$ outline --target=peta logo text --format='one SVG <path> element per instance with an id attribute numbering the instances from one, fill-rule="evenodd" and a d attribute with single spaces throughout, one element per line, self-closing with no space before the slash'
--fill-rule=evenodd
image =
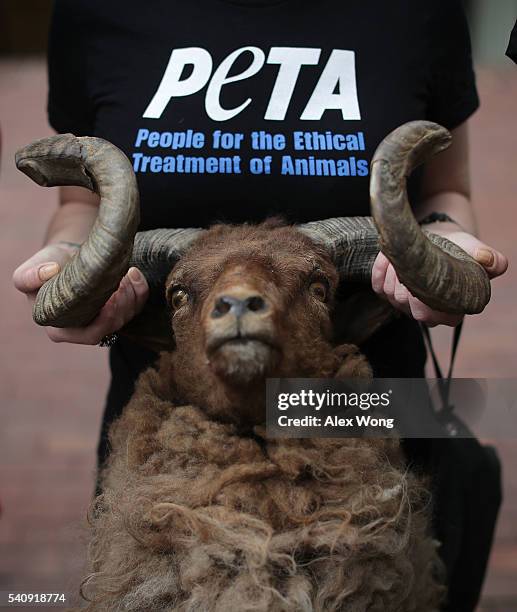
<path id="1" fill-rule="evenodd" d="M 321 52 L 320 48 L 272 47 L 267 56 L 262 49 L 254 46 L 247 46 L 234 50 L 214 69 L 212 56 L 206 49 L 195 47 L 174 49 L 159 85 L 144 113 L 143 118 L 159 119 L 168 105 L 174 103 L 174 99 L 197 94 L 206 87 L 205 104 L 207 114 L 213 121 L 227 121 L 240 113 L 254 101 L 249 97 L 233 108 L 225 108 L 221 105 L 220 96 L 222 87 L 251 78 L 261 70 L 265 63 L 278 65 L 279 69 L 272 87 L 264 119 L 274 121 L 282 121 L 285 117 L 300 74 L 305 66 L 319 66 Z M 349 50 L 333 49 L 307 102 L 299 119 L 309 121 L 320 120 L 326 110 L 339 110 L 344 120 L 361 120 L 357 91 L 355 64 L 355 53 Z M 251 60 L 248 66 L 237 74 L 231 69 L 242 54 L 247 54 Z M 181 78 L 185 72 L 190 76 Z M 185 70 L 187 66 L 191 67 L 190 71 Z"/>

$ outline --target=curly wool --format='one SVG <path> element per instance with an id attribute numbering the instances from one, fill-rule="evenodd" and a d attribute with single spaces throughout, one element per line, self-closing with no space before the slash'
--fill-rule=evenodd
<path id="1" fill-rule="evenodd" d="M 160 375 L 153 369 L 141 376 L 135 395 L 111 431 L 112 454 L 104 475 L 104 494 L 98 498 L 90 514 L 92 533 L 90 556 L 93 571 L 82 584 L 89 611 L 180 612 L 266 612 L 335 612 L 428 612 L 438 609 L 442 592 L 434 577 L 438 562 L 435 543 L 428 535 L 428 496 L 424 487 L 406 470 L 397 439 L 265 439 L 259 426 L 248 436 L 240 435 L 233 425 L 210 420 L 198 407 L 174 405 L 165 399 Z"/>

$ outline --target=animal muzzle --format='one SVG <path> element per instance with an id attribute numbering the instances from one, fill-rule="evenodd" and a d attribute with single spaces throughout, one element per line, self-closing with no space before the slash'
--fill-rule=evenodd
<path id="1" fill-rule="evenodd" d="M 274 307 L 270 299 L 252 287 L 240 286 L 235 286 L 218 292 L 209 299 L 203 318 L 207 353 L 212 353 L 228 342 L 241 347 L 255 343 L 261 343 L 271 347 L 275 347 L 275 327 L 273 319 Z"/>
<path id="2" fill-rule="evenodd" d="M 268 310 L 268 305 L 266 300 L 260 295 L 251 295 L 243 298 L 230 295 L 221 295 L 215 302 L 211 315 L 212 318 L 220 318 L 229 314 L 234 316 L 239 320 L 247 315 L 255 313 L 262 313 Z"/>

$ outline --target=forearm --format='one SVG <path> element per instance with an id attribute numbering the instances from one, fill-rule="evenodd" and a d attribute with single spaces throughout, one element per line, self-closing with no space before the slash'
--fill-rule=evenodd
<path id="1" fill-rule="evenodd" d="M 418 205 L 415 210 L 417 220 L 421 220 L 434 212 L 445 213 L 457 223 L 440 222 L 426 225 L 425 229 L 429 231 L 443 235 L 451 232 L 464 231 L 470 234 L 477 236 L 478 230 L 475 216 L 470 199 L 467 195 L 452 191 L 448 191 L 435 194 L 427 198 Z"/>
<path id="2" fill-rule="evenodd" d="M 60 205 L 54 214 L 47 229 L 45 237 L 45 245 L 59 243 L 65 245 L 68 243 L 75 244 L 81 244 L 86 239 L 98 213 L 98 198 L 97 196 L 79 188 L 60 188 Z"/>
<path id="3" fill-rule="evenodd" d="M 464 123 L 452 131 L 452 143 L 450 147 L 426 163 L 423 174 L 422 183 L 422 199 L 415 209 L 416 220 L 421 220 L 434 212 L 445 213 L 459 225 L 443 222 L 426 225 L 426 230 L 446 236 L 451 233 L 462 231 L 472 235 L 477 235 L 477 225 L 471 202 L 471 194 L 469 160 L 469 149 L 468 126 Z"/>

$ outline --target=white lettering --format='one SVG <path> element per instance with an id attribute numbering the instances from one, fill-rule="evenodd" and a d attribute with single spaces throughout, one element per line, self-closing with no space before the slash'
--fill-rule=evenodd
<path id="1" fill-rule="evenodd" d="M 302 120 L 320 120 L 325 111 L 331 109 L 340 109 L 344 120 L 361 120 L 357 91 L 355 65 L 355 53 L 351 51 L 334 49 L 332 52 L 308 103 L 300 118 Z M 337 88 L 340 93 L 333 93 Z"/>
<path id="2" fill-rule="evenodd" d="M 220 106 L 220 96 L 221 88 L 226 84 L 246 79 L 256 74 L 263 66 L 265 59 L 265 53 L 259 48 L 250 46 L 241 48 L 236 50 L 223 60 L 213 75 L 207 90 L 205 102 L 206 111 L 209 117 L 215 121 L 225 121 L 232 118 L 238 114 L 251 103 L 251 98 L 247 98 L 241 105 L 233 109 L 225 109 Z M 254 55 L 252 62 L 248 68 L 239 74 L 228 77 L 228 75 L 236 59 L 244 52 L 250 52 Z"/>
<path id="3" fill-rule="evenodd" d="M 290 103 L 302 65 L 317 65 L 319 60 L 321 49 L 313 48 L 279 47 L 272 47 L 267 60 L 267 64 L 279 64 L 280 66 L 267 109 L 264 118 L 267 120 L 284 120 Z"/>
<path id="4" fill-rule="evenodd" d="M 198 46 L 173 50 L 161 81 L 143 115 L 146 119 L 159 119 L 172 98 L 184 97 L 200 92 L 208 83 L 205 99 L 205 108 L 208 116 L 215 121 L 227 121 L 242 112 L 253 101 L 249 96 L 239 106 L 228 109 L 221 106 L 221 93 L 223 86 L 245 80 L 257 74 L 265 64 L 265 54 L 259 47 L 247 46 L 233 51 L 221 63 L 212 75 L 213 61 L 209 51 Z M 344 120 L 361 120 L 356 81 L 355 56 L 354 51 L 334 49 L 327 62 L 300 118 L 307 121 L 319 121 L 327 110 L 339 110 Z M 274 121 L 284 120 L 288 111 L 302 67 L 318 65 L 321 53 L 320 48 L 272 47 L 267 58 L 267 64 L 279 64 L 279 69 L 263 119 Z M 336 150 L 365 150 L 361 132 L 361 140 L 350 136 L 346 143 L 333 144 Z M 137 146 L 145 142 L 151 147 L 158 146 L 157 133 L 143 129 L 138 133 Z M 245 53 L 252 53 L 251 64 L 240 73 L 229 76 L 236 62 Z M 192 71 L 188 77 L 182 78 L 186 66 L 192 66 Z M 324 146 L 318 143 L 318 149 L 330 148 L 325 141 Z M 300 149 L 309 147 L 300 145 Z"/>
<path id="5" fill-rule="evenodd" d="M 144 118 L 159 119 L 172 97 L 187 96 L 197 92 L 203 88 L 209 80 L 212 69 L 212 59 L 210 53 L 204 49 L 196 47 L 173 49 L 167 67 L 156 92 L 143 115 Z M 192 72 L 188 78 L 180 80 L 184 69 L 188 64 L 193 66 Z"/>

